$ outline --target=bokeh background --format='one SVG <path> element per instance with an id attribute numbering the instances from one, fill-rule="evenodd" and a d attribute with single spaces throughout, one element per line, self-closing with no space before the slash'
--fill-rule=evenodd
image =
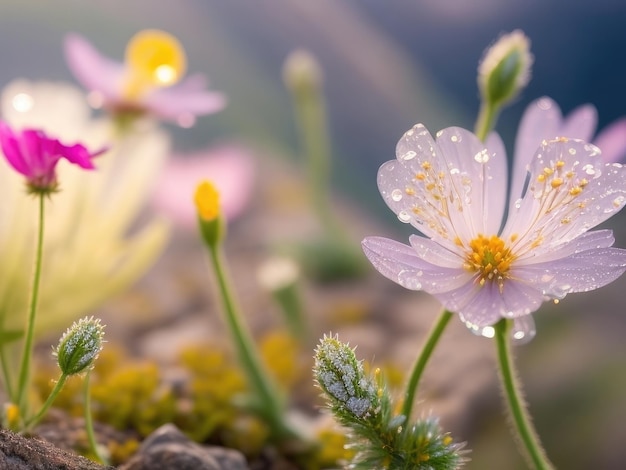
<path id="1" fill-rule="evenodd" d="M 141 28 L 160 28 L 175 34 L 187 48 L 190 71 L 208 74 L 212 87 L 229 95 L 229 107 L 219 114 L 204 118 L 192 129 L 171 128 L 177 151 L 225 141 L 242 141 L 273 159 L 297 159 L 296 131 L 288 95 L 281 80 L 281 67 L 289 51 L 305 47 L 317 57 L 323 69 L 335 160 L 333 178 L 337 192 L 402 236 L 408 233 L 385 208 L 375 188 L 376 168 L 393 156 L 396 140 L 417 121 L 434 130 L 452 125 L 472 128 L 478 107 L 476 68 L 484 49 L 501 34 L 520 27 L 531 39 L 535 62 L 532 82 L 517 101 L 503 113 L 497 127 L 511 150 L 517 124 L 526 104 L 542 95 L 551 96 L 567 112 L 582 103 L 592 103 L 598 108 L 601 128 L 626 113 L 626 2 L 615 0 L 549 1 L 457 0 L 61 0 L 1 0 L 0 5 L 0 86 L 16 78 L 73 81 L 62 55 L 62 40 L 69 31 L 81 32 L 105 55 L 121 60 L 126 41 Z M 623 292 L 626 278 L 600 291 L 573 296 L 537 316 L 538 338 L 518 351 L 522 378 L 527 384 L 527 396 L 548 451 L 561 468 L 620 469 L 626 465 L 626 341 L 626 315 Z M 465 438 L 473 450 L 471 469 L 523 468 L 500 416 L 485 416 Z M 625 215 L 614 217 L 608 225 L 616 230 L 617 246 L 626 246 Z"/>

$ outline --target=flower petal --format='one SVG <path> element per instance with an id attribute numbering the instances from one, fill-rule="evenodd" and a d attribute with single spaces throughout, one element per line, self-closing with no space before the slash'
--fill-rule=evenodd
<path id="1" fill-rule="evenodd" d="M 382 275 L 408 289 L 415 290 L 422 290 L 431 294 L 443 293 L 456 289 L 470 281 L 471 277 L 464 269 L 443 267 L 425 261 L 418 255 L 412 247 L 392 240 L 380 237 L 369 237 L 363 240 L 362 245 L 365 254 L 372 264 Z"/>
<path id="2" fill-rule="evenodd" d="M 511 248 L 519 256 L 533 253 L 537 255 L 551 250 L 560 245 L 573 239 L 607 219 L 621 209 L 626 201 L 626 169 L 619 164 L 603 164 L 600 155 L 600 149 L 583 141 L 566 139 L 560 139 L 543 144 L 531 162 L 529 187 L 521 200 L 510 208 L 507 223 L 502 233 L 502 238 L 516 240 Z"/>
<path id="3" fill-rule="evenodd" d="M 626 271 L 626 250 L 617 248 L 596 248 L 575 253 L 561 259 L 517 267 L 511 270 L 512 274 L 534 284 L 546 297 L 560 299 L 573 292 L 583 292 L 599 288 L 615 280 Z"/>
<path id="4" fill-rule="evenodd" d="M 626 118 L 619 119 L 621 120 L 616 121 L 603 130 L 597 137 L 594 142 L 595 145 L 601 149 L 603 159 L 608 162 L 626 161 Z"/>
<path id="5" fill-rule="evenodd" d="M 120 94 L 121 84 L 124 74 L 124 68 L 122 64 L 114 61 L 103 56 L 86 40 L 81 35 L 71 33 L 66 36 L 64 44 L 64 50 L 67 63 L 72 73 L 79 82 L 86 88 L 91 91 L 97 91 L 101 93 L 106 100 L 117 100 Z"/>
<path id="6" fill-rule="evenodd" d="M 594 135 L 597 125 L 598 118 L 596 108 L 592 105 L 588 104 L 579 106 L 570 113 L 562 123 L 558 130 L 558 134 L 554 136 L 547 136 L 548 139 L 553 139 L 559 137 L 564 137 L 574 139 L 578 139 L 590 142 Z"/>
<path id="7" fill-rule="evenodd" d="M 396 148 L 397 160 L 385 163 L 378 172 L 378 187 L 385 201 L 403 223 L 410 223 L 424 234 L 452 250 L 455 246 L 455 239 L 470 240 L 478 233 L 495 233 L 500 227 L 502 216 L 498 205 L 490 202 L 495 198 L 504 198 L 504 192 L 497 194 L 504 186 L 485 184 L 496 179 L 506 179 L 506 167 L 505 156 L 495 154 L 482 143 L 471 132 L 455 127 L 440 131 L 436 142 L 422 124 L 418 124 L 404 134 Z"/>

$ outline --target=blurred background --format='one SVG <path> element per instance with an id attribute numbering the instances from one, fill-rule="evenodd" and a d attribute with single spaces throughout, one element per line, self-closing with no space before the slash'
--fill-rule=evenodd
<path id="1" fill-rule="evenodd" d="M 78 32 L 90 40 L 103 54 L 121 61 L 127 40 L 140 29 L 159 28 L 176 35 L 186 47 L 190 71 L 207 74 L 212 88 L 228 94 L 229 104 L 225 111 L 199 120 L 193 129 L 172 128 L 174 150 L 189 150 L 211 143 L 241 141 L 272 159 L 297 159 L 298 148 L 292 108 L 280 74 L 286 54 L 297 48 L 306 48 L 318 58 L 323 70 L 335 159 L 333 178 L 338 192 L 401 236 L 409 233 L 385 207 L 374 185 L 379 164 L 394 157 L 395 144 L 403 132 L 419 121 L 433 131 L 453 125 L 472 128 L 478 108 L 475 70 L 485 48 L 502 33 L 520 28 L 530 37 L 535 61 L 532 81 L 515 104 L 505 111 L 497 125 L 510 151 L 517 124 L 526 104 L 543 95 L 551 96 L 567 112 L 582 103 L 592 103 L 598 108 L 600 128 L 626 114 L 626 2 L 615 0 L 552 1 L 454 0 L 100 0 L 1 0 L 0 5 L 0 85 L 17 78 L 74 81 L 63 59 L 62 42 L 67 32 Z M 626 454 L 623 444 L 626 433 L 626 314 L 622 291 L 626 286 L 624 278 L 608 287 L 589 294 L 572 296 L 557 306 L 547 306 L 537 318 L 538 338 L 518 351 L 522 378 L 527 384 L 528 400 L 549 453 L 560 468 L 625 468 Z M 475 423 L 474 434 L 466 436 L 474 459 L 469 468 L 524 468 L 509 438 L 504 420 L 500 416 Z M 617 246 L 626 247 L 625 215 L 614 217 L 608 225 L 616 231 Z"/>

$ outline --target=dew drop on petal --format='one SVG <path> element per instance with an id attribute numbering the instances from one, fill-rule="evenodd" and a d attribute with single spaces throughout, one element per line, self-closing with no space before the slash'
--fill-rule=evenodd
<path id="1" fill-rule="evenodd" d="M 513 321 L 513 326 L 510 333 L 511 337 L 515 344 L 523 344 L 528 342 L 533 339 L 536 333 L 535 324 L 532 315 L 526 315 L 521 317 L 515 318 Z"/>
<path id="2" fill-rule="evenodd" d="M 450 174 L 453 175 L 459 174 L 460 170 L 457 168 L 453 168 L 450 170 Z"/>
<path id="3" fill-rule="evenodd" d="M 401 190 L 399 189 L 394 189 L 391 193 L 391 198 L 393 201 L 398 202 L 402 199 L 403 195 Z"/>
<path id="4" fill-rule="evenodd" d="M 576 153 L 576 149 L 574 148 L 570 148 L 569 147 L 568 152 L 571 155 L 575 155 Z"/>
<path id="5" fill-rule="evenodd" d="M 585 165 L 582 169 L 588 175 L 595 175 L 596 172 L 593 165 L 589 164 Z"/>
<path id="6" fill-rule="evenodd" d="M 409 223 L 411 219 L 411 218 L 410 214 L 406 211 L 402 210 L 404 211 L 400 211 L 397 216 L 400 221 L 404 223 Z"/>
<path id="7" fill-rule="evenodd" d="M 520 209 L 522 203 L 522 199 L 520 198 L 515 201 L 514 205 L 516 209 Z"/>
<path id="8" fill-rule="evenodd" d="M 615 207 L 619 207 L 624 203 L 625 199 L 625 197 L 623 196 L 619 196 L 613 200 L 613 204 Z"/>
<path id="9" fill-rule="evenodd" d="M 474 156 L 474 160 L 479 163 L 486 163 L 489 161 L 490 157 L 487 149 L 483 149 Z"/>
<path id="10" fill-rule="evenodd" d="M 403 154 L 401 157 L 402 160 L 408 161 L 416 157 L 417 155 L 418 154 L 414 151 L 410 150 Z"/>

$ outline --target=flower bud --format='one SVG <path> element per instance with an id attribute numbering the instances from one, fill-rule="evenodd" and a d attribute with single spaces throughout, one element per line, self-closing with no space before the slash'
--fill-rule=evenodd
<path id="1" fill-rule="evenodd" d="M 502 106 L 515 98 L 521 89 L 525 87 L 530 79 L 530 71 L 534 56 L 530 52 L 530 41 L 520 29 L 502 36 L 490 47 L 486 51 L 478 68 L 478 85 L 483 100 L 489 104 Z"/>
<path id="2" fill-rule="evenodd" d="M 91 368 L 103 346 L 104 326 L 100 323 L 100 319 L 95 319 L 92 317 L 85 317 L 76 322 L 64 333 L 59 342 L 58 347 L 54 350 L 53 354 L 57 357 L 57 361 L 63 374 L 69 376 L 84 372 Z"/>
<path id="3" fill-rule="evenodd" d="M 209 247 L 214 248 L 222 241 L 225 235 L 226 227 L 219 205 L 219 193 L 214 185 L 207 181 L 202 181 L 197 188 L 194 197 L 194 202 L 196 206 L 198 217 L 200 231 L 203 238 Z"/>
<path id="4" fill-rule="evenodd" d="M 310 52 L 300 49 L 290 53 L 286 59 L 283 68 L 283 80 L 285 84 L 294 94 L 305 93 L 320 89 L 323 77 L 321 69 L 316 59 Z"/>
<path id="5" fill-rule="evenodd" d="M 379 402 L 377 388 L 371 379 L 365 375 L 362 362 L 357 360 L 353 349 L 346 344 L 340 342 L 337 337 L 331 337 L 325 335 L 315 351 L 315 360 L 314 373 L 317 383 L 327 395 L 334 408 L 338 408 L 358 418 L 366 418 L 376 411 Z"/>

